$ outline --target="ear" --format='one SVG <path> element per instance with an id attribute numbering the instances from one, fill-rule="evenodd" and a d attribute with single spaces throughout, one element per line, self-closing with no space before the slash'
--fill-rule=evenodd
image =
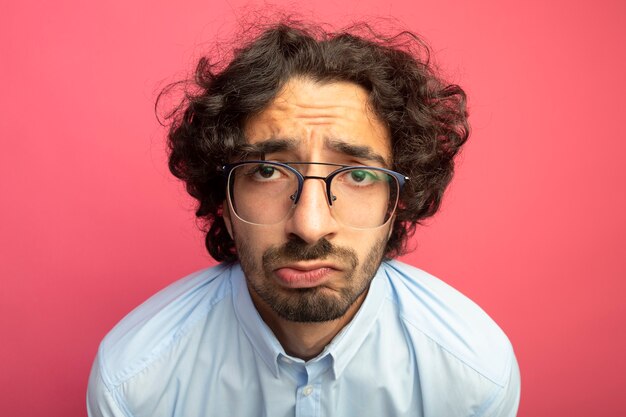
<path id="1" fill-rule="evenodd" d="M 389 229 L 387 239 L 388 242 L 392 234 L 394 229 L 395 221 L 396 218 L 395 213 L 391 220 L 389 224 Z"/>
<path id="2" fill-rule="evenodd" d="M 222 205 L 222 216 L 224 220 L 224 222 L 231 239 L 234 239 L 233 235 L 233 231 L 232 220 L 230 210 L 230 206 L 226 200 L 225 200 Z"/>

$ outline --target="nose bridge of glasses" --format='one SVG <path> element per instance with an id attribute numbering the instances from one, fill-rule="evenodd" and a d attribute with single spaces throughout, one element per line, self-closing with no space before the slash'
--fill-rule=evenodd
<path id="1" fill-rule="evenodd" d="M 325 199 L 329 206 L 332 206 L 332 202 L 337 198 L 335 196 L 331 195 L 330 191 L 329 182 L 328 176 L 324 177 L 325 176 L 309 175 L 304 175 L 300 173 L 302 180 L 302 185 L 299 189 L 298 195 L 291 196 L 294 201 L 294 204 L 297 204 L 304 190 L 305 185 L 307 180 L 311 179 L 316 180 L 321 180 L 323 184 L 323 191 L 325 195 Z"/>
<path id="2" fill-rule="evenodd" d="M 304 191 L 305 185 L 309 179 L 316 180 L 321 180 L 323 185 L 323 191 L 325 194 L 325 200 L 328 205 L 332 205 L 332 200 L 329 194 L 330 190 L 328 178 L 331 173 L 339 167 L 335 164 L 332 164 L 320 162 L 289 162 L 288 165 L 296 174 L 299 179 L 300 184 L 295 194 L 290 197 L 296 205 L 300 200 L 301 195 Z M 317 181 L 313 181 L 310 183 L 317 183 Z"/>

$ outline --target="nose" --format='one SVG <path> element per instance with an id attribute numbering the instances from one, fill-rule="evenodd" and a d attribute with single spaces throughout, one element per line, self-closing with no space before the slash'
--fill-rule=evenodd
<path id="1" fill-rule="evenodd" d="M 327 200 L 325 185 L 324 181 L 316 178 L 307 178 L 304 182 L 301 194 L 292 214 L 288 219 L 285 226 L 287 234 L 292 237 L 296 236 L 308 243 L 313 244 L 317 242 L 322 238 L 331 239 L 336 233 L 339 226 L 332 215 Z"/>

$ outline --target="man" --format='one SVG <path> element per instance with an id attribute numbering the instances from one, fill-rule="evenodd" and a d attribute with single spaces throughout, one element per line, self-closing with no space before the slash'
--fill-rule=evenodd
<path id="1" fill-rule="evenodd" d="M 171 171 L 185 182 L 189 193 L 198 200 L 197 215 L 207 223 L 206 245 L 212 256 L 223 264 L 196 273 L 169 286 L 127 316 L 103 341 L 92 371 L 87 395 L 90 416 L 431 416 L 515 416 L 519 399 L 519 373 L 513 350 L 505 335 L 482 310 L 462 295 L 429 274 L 391 259 L 405 250 L 406 241 L 419 221 L 435 213 L 453 171 L 453 159 L 468 136 L 464 91 L 439 79 L 419 53 L 421 42 L 408 32 L 390 39 L 370 35 L 334 34 L 290 24 L 279 24 L 268 29 L 236 52 L 231 62 L 222 67 L 203 59 L 197 68 L 195 89 L 173 116 L 169 136 Z"/>

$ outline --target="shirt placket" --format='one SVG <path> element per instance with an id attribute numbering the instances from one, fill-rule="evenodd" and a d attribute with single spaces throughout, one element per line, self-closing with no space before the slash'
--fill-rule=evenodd
<path id="1" fill-rule="evenodd" d="M 321 384 L 317 383 L 312 383 L 298 387 L 296 394 L 296 417 L 319 417 L 321 408 Z"/>

